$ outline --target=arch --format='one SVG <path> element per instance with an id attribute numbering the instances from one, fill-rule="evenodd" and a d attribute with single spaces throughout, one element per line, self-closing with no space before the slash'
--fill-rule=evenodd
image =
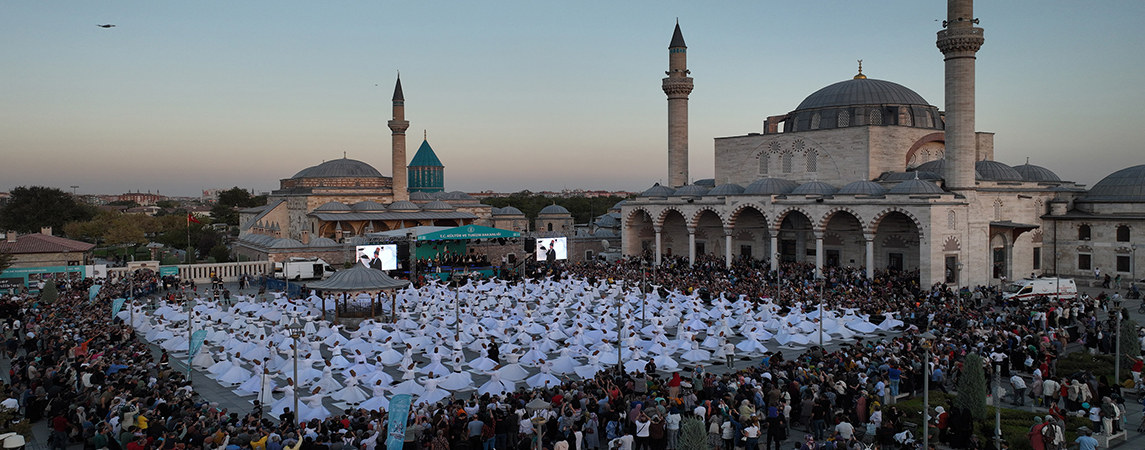
<path id="1" fill-rule="evenodd" d="M 867 232 L 872 234 L 876 232 L 881 221 L 889 215 L 893 213 L 901 213 L 910 219 L 915 225 L 920 238 L 924 237 L 922 222 L 912 213 L 904 209 L 897 207 L 890 207 L 878 213 L 868 224 Z"/>
<path id="2" fill-rule="evenodd" d="M 687 223 L 687 216 L 680 209 L 675 206 L 669 206 L 660 212 L 656 217 L 653 223 L 655 227 L 663 227 L 664 222 L 671 213 L 674 212 L 679 215 L 684 222 Z"/>
<path id="3" fill-rule="evenodd" d="M 726 219 L 726 226 L 729 228 L 733 228 L 736 226 L 736 222 L 739 218 L 741 213 L 750 208 L 759 213 L 764 219 L 765 223 L 769 223 L 771 222 L 763 208 L 756 204 L 752 203 L 743 203 L 738 205 L 730 211 Z"/>
<path id="4" fill-rule="evenodd" d="M 720 213 L 717 209 L 712 206 L 701 206 L 686 222 L 687 226 L 692 227 L 698 226 L 700 219 L 705 212 L 711 212 L 718 218 L 722 226 L 726 226 L 727 221 Z"/>
<path id="5" fill-rule="evenodd" d="M 861 231 L 867 229 L 861 217 L 862 216 L 850 208 L 843 206 L 838 206 L 828 210 L 818 222 L 817 227 L 820 229 L 826 229 L 827 225 L 836 214 L 841 213 L 846 213 L 851 216 L 859 222 Z"/>
<path id="6" fill-rule="evenodd" d="M 782 210 L 776 216 L 774 220 L 771 224 L 771 228 L 773 232 L 779 230 L 782 223 L 787 217 L 787 215 L 793 212 L 798 212 L 808 219 L 808 221 L 814 224 L 812 220 L 813 215 L 801 207 L 795 206 L 791 206 Z"/>
<path id="7" fill-rule="evenodd" d="M 943 252 L 961 252 L 961 245 L 960 241 L 957 236 L 950 235 L 952 236 L 947 236 L 943 244 Z"/>
<path id="8" fill-rule="evenodd" d="M 945 138 L 943 132 L 936 132 L 924 136 L 915 141 L 915 142 L 906 154 L 904 162 L 904 167 L 909 163 L 923 145 L 933 142 L 941 142 L 945 146 Z"/>
<path id="9" fill-rule="evenodd" d="M 1118 242 L 1130 242 L 1131 238 L 1131 228 L 1127 225 L 1121 224 L 1117 226 L 1115 233 L 1115 240 Z"/>
<path id="10" fill-rule="evenodd" d="M 1088 224 L 1080 224 L 1078 227 L 1078 235 L 1077 239 L 1080 240 L 1087 240 L 1085 241 L 1091 240 L 1092 236 L 1092 227 Z"/>
<path id="11" fill-rule="evenodd" d="M 653 222 L 653 216 L 648 210 L 643 207 L 639 207 L 632 209 L 624 218 L 623 227 L 629 227 L 633 226 L 633 222 L 637 217 L 637 213 L 642 213 L 646 216 L 649 223 Z"/>

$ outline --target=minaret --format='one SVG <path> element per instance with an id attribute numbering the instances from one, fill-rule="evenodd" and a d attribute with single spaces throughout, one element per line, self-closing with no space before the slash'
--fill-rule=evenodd
<path id="1" fill-rule="evenodd" d="M 662 89 L 668 97 L 668 184 L 675 189 L 689 183 L 688 130 L 688 97 L 693 88 L 693 80 L 688 74 L 686 55 L 686 46 L 679 25 L 678 20 L 669 47 L 669 70 L 662 82 Z"/>
<path id="2" fill-rule="evenodd" d="M 407 183 L 406 148 L 406 137 L 405 132 L 409 126 L 409 122 L 404 119 L 404 99 L 399 74 L 392 100 L 393 104 L 392 109 L 393 119 L 387 122 L 392 132 L 392 183 L 393 201 L 409 200 L 409 194 Z"/>
<path id="3" fill-rule="evenodd" d="M 973 0 L 948 0 L 948 19 L 942 23 L 946 29 L 937 33 L 937 47 L 945 55 L 945 157 L 946 161 L 945 178 L 946 186 L 952 190 L 975 189 L 976 136 L 975 131 L 975 75 L 976 53 L 984 42 L 983 29 L 975 26 L 978 22 L 973 13 Z"/>

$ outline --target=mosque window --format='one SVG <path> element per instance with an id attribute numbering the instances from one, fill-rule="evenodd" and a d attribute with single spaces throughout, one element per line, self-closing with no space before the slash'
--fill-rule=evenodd
<path id="1" fill-rule="evenodd" d="M 1122 225 L 1117 228 L 1116 233 L 1116 242 L 1130 242 L 1130 229 L 1127 225 Z"/>
<path id="2" fill-rule="evenodd" d="M 821 117 L 820 113 L 816 112 L 818 113 L 814 113 L 811 119 L 811 123 L 810 128 L 812 130 L 818 130 L 820 127 Z"/>
<path id="3" fill-rule="evenodd" d="M 814 150 L 809 150 L 806 154 L 806 172 L 817 172 L 817 152 Z"/>
<path id="4" fill-rule="evenodd" d="M 790 130 L 786 130 L 789 132 L 793 132 L 798 131 L 798 119 L 793 117 L 786 122 L 790 126 Z"/>
<path id="5" fill-rule="evenodd" d="M 928 110 L 929 111 L 926 111 L 925 123 L 925 127 L 929 128 L 933 128 L 934 126 L 932 113 Z"/>
<path id="6" fill-rule="evenodd" d="M 948 212 L 948 229 L 952 230 L 956 229 L 956 213 L 953 209 Z"/>
<path id="7" fill-rule="evenodd" d="M 784 152 L 781 156 L 782 169 L 784 173 L 792 173 L 792 161 L 793 157 L 790 152 Z"/>
<path id="8" fill-rule="evenodd" d="M 553 230 L 553 225 L 552 223 L 548 223 L 547 226 L 547 231 L 552 232 Z"/>
<path id="9" fill-rule="evenodd" d="M 1080 225 L 1078 229 L 1078 240 L 1085 240 L 1087 241 L 1091 239 L 1091 227 L 1088 225 Z"/>
<path id="10" fill-rule="evenodd" d="M 840 128 L 849 127 L 849 112 L 846 110 L 844 110 L 839 113 L 837 120 L 837 127 Z"/>
<path id="11" fill-rule="evenodd" d="M 905 113 L 900 117 L 901 121 L 900 125 L 907 126 L 913 126 L 913 119 L 911 113 L 908 108 Z"/>
<path id="12" fill-rule="evenodd" d="M 994 203 L 994 220 L 998 221 L 1002 220 L 1003 213 L 1003 209 L 1004 205 L 1001 199 L 996 199 Z"/>
<path id="13" fill-rule="evenodd" d="M 869 125 L 882 125 L 883 123 L 882 113 L 880 109 L 874 108 L 870 110 L 869 117 Z"/>
<path id="14" fill-rule="evenodd" d="M 759 155 L 759 175 L 766 175 L 769 169 L 769 165 L 770 153 L 764 152 Z"/>

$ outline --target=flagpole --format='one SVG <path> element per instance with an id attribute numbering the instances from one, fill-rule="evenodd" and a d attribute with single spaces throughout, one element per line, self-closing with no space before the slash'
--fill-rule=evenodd
<path id="1" fill-rule="evenodd" d="M 190 243 L 190 237 L 189 226 L 191 217 L 191 213 L 188 213 L 187 218 L 187 224 L 186 228 L 187 236 L 187 247 L 186 245 L 187 259 L 186 257 L 187 264 L 191 264 Z"/>

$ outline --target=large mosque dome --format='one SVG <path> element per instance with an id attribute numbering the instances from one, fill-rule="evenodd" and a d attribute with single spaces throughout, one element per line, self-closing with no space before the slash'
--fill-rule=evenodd
<path id="1" fill-rule="evenodd" d="M 304 178 L 335 178 L 358 177 L 383 177 L 383 175 L 370 165 L 364 162 L 346 158 L 327 161 L 315 166 L 309 167 L 300 171 L 292 177 L 293 179 Z"/>
<path id="2" fill-rule="evenodd" d="M 929 106 L 928 102 L 913 90 L 893 82 L 867 78 L 863 77 L 839 82 L 822 88 L 806 97 L 795 111 L 813 109 L 846 106 L 891 104 Z"/>
<path id="3" fill-rule="evenodd" d="M 1145 202 L 1145 165 L 1139 165 L 1117 171 L 1107 176 L 1093 186 L 1082 200 L 1086 202 Z"/>

